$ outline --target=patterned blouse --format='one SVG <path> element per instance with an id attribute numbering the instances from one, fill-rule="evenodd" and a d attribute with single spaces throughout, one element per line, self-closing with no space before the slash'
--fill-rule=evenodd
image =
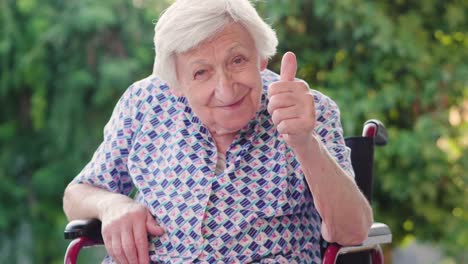
<path id="1" fill-rule="evenodd" d="M 130 86 L 119 101 L 110 120 L 104 129 L 104 139 L 91 160 L 75 179 L 74 183 L 86 183 L 129 196 L 134 188 L 136 192 L 135 200 L 145 205 L 165 231 L 163 236 L 150 238 L 149 256 L 152 263 L 320 263 L 320 218 L 300 167 L 291 149 L 276 130 L 266 108 L 268 101 L 266 93 L 269 84 L 278 80 L 278 75 L 267 70 L 262 72 L 263 88 L 260 108 L 256 115 L 239 133 L 226 153 L 226 166 L 220 174 L 215 173 L 218 156 L 217 149 L 209 132 L 192 110 L 185 97 L 176 97 L 165 83 L 153 75 Z M 313 91 L 316 105 L 316 131 L 328 150 L 341 166 L 351 175 L 350 150 L 345 146 L 338 108 L 332 100 L 317 91 Z M 105 257 L 104 263 L 114 263 L 110 257 Z"/>

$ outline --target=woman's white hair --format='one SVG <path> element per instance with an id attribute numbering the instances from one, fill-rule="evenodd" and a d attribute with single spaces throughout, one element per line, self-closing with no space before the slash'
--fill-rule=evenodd
<path id="1" fill-rule="evenodd" d="M 177 87 L 178 86 L 175 64 L 175 54 L 189 51 L 222 30 L 228 24 L 234 22 L 241 24 L 249 33 L 253 39 L 261 60 L 262 59 L 268 59 L 276 54 L 276 48 L 278 41 L 276 34 L 272 28 L 262 20 L 249 0 L 176 0 L 160 17 L 155 27 L 155 32 L 154 41 L 156 54 L 153 73 L 166 82 L 171 86 Z"/>

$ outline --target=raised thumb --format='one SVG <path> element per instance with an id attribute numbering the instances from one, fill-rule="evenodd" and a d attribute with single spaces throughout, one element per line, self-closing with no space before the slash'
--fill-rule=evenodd
<path id="1" fill-rule="evenodd" d="M 283 56 L 281 64 L 280 77 L 280 81 L 294 81 L 297 69 L 297 62 L 295 54 L 292 52 L 286 52 Z"/>

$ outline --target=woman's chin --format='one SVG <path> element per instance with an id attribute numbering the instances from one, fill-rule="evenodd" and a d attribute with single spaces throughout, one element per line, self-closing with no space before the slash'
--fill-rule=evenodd
<path id="1" fill-rule="evenodd" d="M 213 120 L 211 130 L 209 126 L 209 130 L 217 135 L 224 135 L 236 133 L 245 127 L 248 123 L 254 116 L 254 114 L 248 113 L 241 113 L 236 115 L 229 115 L 219 116 Z"/>
<path id="2" fill-rule="evenodd" d="M 215 135 L 220 136 L 227 135 L 235 133 L 236 133 L 242 128 L 238 128 L 216 127 L 213 132 L 214 132 Z"/>
<path id="3" fill-rule="evenodd" d="M 213 132 L 215 132 L 218 136 L 236 133 L 242 129 L 243 128 L 244 128 L 247 123 L 247 121 L 245 122 L 232 122 L 228 124 L 219 124 L 215 127 Z"/>

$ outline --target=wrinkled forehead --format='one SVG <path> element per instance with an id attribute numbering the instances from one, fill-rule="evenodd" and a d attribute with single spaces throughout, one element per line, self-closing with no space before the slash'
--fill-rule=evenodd
<path id="1" fill-rule="evenodd" d="M 247 30 L 241 24 L 233 22 L 233 23 L 228 24 L 224 27 L 218 32 L 203 41 L 194 47 L 186 51 L 181 52 L 175 54 L 179 57 L 189 58 L 200 57 L 206 56 L 212 53 L 218 53 L 227 54 L 233 52 L 237 50 L 248 50 L 252 52 L 256 52 L 255 42 Z"/>

